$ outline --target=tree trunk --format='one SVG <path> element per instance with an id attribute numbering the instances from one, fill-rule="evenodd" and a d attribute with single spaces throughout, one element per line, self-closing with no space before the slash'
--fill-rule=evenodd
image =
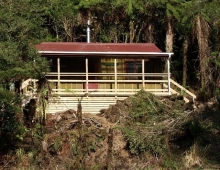
<path id="1" fill-rule="evenodd" d="M 146 42 L 151 43 L 155 42 L 154 41 L 154 36 L 153 35 L 154 31 L 154 27 L 152 23 L 150 22 L 147 27 L 146 34 Z"/>
<path id="2" fill-rule="evenodd" d="M 146 22 L 142 22 L 140 25 L 140 29 L 139 27 L 138 32 L 136 36 L 136 43 L 138 43 L 140 38 L 141 33 L 146 24 L 144 23 Z"/>
<path id="3" fill-rule="evenodd" d="M 134 28 L 134 24 L 132 20 L 131 19 L 129 23 L 130 35 L 130 43 L 133 43 L 135 31 Z"/>
<path id="4" fill-rule="evenodd" d="M 173 50 L 173 36 L 174 38 L 173 28 L 172 19 L 169 18 L 168 21 L 167 25 L 166 38 L 166 52 L 172 52 Z"/>
<path id="5" fill-rule="evenodd" d="M 170 18 L 168 18 L 167 24 L 166 39 L 166 52 L 172 52 L 173 50 L 173 36 L 174 38 L 173 28 L 172 19 Z M 168 71 L 167 61 L 165 61 L 165 65 L 164 72 L 167 73 Z"/>
<path id="6" fill-rule="evenodd" d="M 209 28 L 208 23 L 200 16 L 202 15 L 197 15 L 195 19 L 195 31 L 198 43 L 199 49 L 199 53 L 200 71 L 200 79 L 201 87 L 203 90 L 206 86 L 208 82 L 208 77 L 210 74 L 209 75 L 208 64 L 209 46 L 208 46 Z"/>
<path id="7" fill-rule="evenodd" d="M 187 73 L 187 54 L 189 43 L 189 41 L 188 36 L 186 36 L 184 37 L 183 50 L 183 72 L 182 83 L 183 87 L 186 87 Z"/>
<path id="8" fill-rule="evenodd" d="M 63 27 L 65 31 L 66 37 L 66 41 L 68 42 L 72 42 L 73 40 L 73 30 L 74 24 L 73 23 L 74 21 L 73 20 L 66 17 L 65 17 L 62 22 L 63 23 Z"/>

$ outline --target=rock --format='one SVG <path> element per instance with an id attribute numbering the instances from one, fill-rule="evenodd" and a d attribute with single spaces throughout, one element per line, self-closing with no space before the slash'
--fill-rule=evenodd
<path id="1" fill-rule="evenodd" d="M 210 108 L 212 108 L 214 106 L 214 102 L 207 102 L 207 106 Z"/>
<path id="2" fill-rule="evenodd" d="M 201 103 L 197 106 L 197 107 L 200 112 L 203 112 L 204 111 L 206 107 L 205 104 Z"/>
<path id="3" fill-rule="evenodd" d="M 184 103 L 184 110 L 194 110 L 194 107 L 195 105 L 193 101 L 191 101 L 187 103 Z"/>

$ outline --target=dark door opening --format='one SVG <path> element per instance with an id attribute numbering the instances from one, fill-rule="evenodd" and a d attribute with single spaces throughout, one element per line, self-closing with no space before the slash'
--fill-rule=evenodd
<path id="1" fill-rule="evenodd" d="M 98 58 L 89 58 L 88 61 L 88 72 L 91 73 L 99 73 L 100 63 L 100 59 Z M 89 76 L 89 80 L 96 80 L 99 78 L 96 76 Z"/>

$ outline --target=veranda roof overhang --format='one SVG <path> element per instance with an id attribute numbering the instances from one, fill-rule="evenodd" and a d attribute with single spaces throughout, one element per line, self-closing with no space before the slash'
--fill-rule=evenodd
<path id="1" fill-rule="evenodd" d="M 155 44 L 151 43 L 90 43 L 68 42 L 43 42 L 43 43 L 36 45 L 36 49 L 37 49 L 39 53 L 46 57 L 58 57 L 56 56 L 63 57 L 61 56 L 69 57 L 73 56 L 82 57 L 92 57 L 96 56 L 97 57 L 108 57 L 125 58 L 130 57 L 151 58 L 167 58 L 174 54 L 170 53 L 162 52 Z"/>

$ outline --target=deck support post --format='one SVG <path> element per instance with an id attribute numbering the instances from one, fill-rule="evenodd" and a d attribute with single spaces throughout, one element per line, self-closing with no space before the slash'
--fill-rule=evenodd
<path id="1" fill-rule="evenodd" d="M 145 89 L 145 75 L 144 77 L 145 73 L 145 62 L 144 61 L 146 60 L 142 59 L 142 88 Z"/>
<path id="2" fill-rule="evenodd" d="M 114 66 L 115 80 L 115 94 L 116 94 L 115 98 L 117 98 L 117 59 L 114 59 Z"/>
<path id="3" fill-rule="evenodd" d="M 86 91 L 88 97 L 88 58 L 86 58 L 86 64 L 85 62 L 86 66 Z"/>
<path id="4" fill-rule="evenodd" d="M 60 59 L 58 56 L 57 61 L 57 74 L 58 72 L 57 76 L 59 77 L 57 77 L 58 83 L 57 85 L 58 93 L 60 92 Z"/>
<path id="5" fill-rule="evenodd" d="M 167 59 L 167 72 L 168 70 L 167 75 L 168 73 L 167 77 L 168 75 L 168 94 L 171 95 L 171 91 L 170 82 L 170 61 L 171 55 L 170 53 Z"/>

